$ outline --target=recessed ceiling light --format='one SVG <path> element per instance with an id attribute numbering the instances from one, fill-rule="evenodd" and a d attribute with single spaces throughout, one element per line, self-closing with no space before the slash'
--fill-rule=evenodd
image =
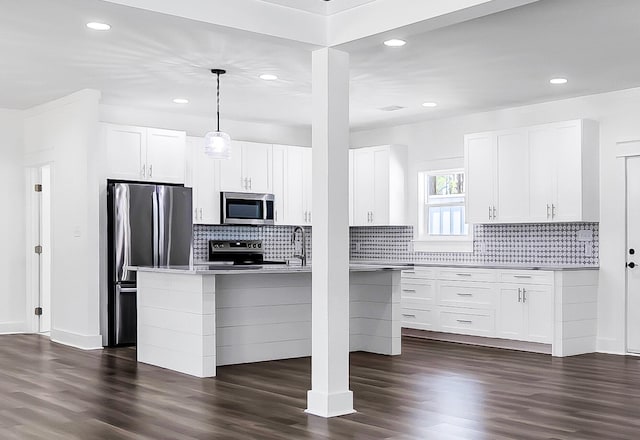
<path id="1" fill-rule="evenodd" d="M 438 104 L 434 102 L 425 102 L 421 106 L 429 108 L 436 107 Z"/>
<path id="2" fill-rule="evenodd" d="M 401 47 L 405 45 L 406 43 L 406 41 L 399 39 L 389 39 L 391 40 L 384 41 L 384 45 L 388 46 L 389 47 Z"/>
<path id="3" fill-rule="evenodd" d="M 272 74 L 261 74 L 259 77 L 260 79 L 268 81 L 273 81 L 278 79 L 278 77 L 276 75 Z"/>
<path id="4" fill-rule="evenodd" d="M 172 100 L 176 104 L 188 104 L 189 102 L 189 100 L 184 98 L 176 98 Z"/>
<path id="5" fill-rule="evenodd" d="M 86 24 L 86 27 L 93 30 L 100 31 L 106 31 L 111 29 L 111 25 L 110 25 L 106 23 L 95 22 L 91 22 Z"/>
<path id="6" fill-rule="evenodd" d="M 569 81 L 565 78 L 554 78 L 549 81 L 551 84 L 555 84 L 557 85 L 561 84 L 565 84 Z"/>

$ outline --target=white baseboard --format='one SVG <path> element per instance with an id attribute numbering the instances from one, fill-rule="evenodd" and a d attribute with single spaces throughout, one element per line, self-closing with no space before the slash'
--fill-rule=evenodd
<path id="1" fill-rule="evenodd" d="M 17 321 L 13 322 L 0 322 L 0 334 L 10 334 L 23 333 L 27 333 L 26 324 L 24 321 Z"/>
<path id="2" fill-rule="evenodd" d="M 596 342 L 596 348 L 597 352 L 601 353 L 612 354 L 623 355 L 627 354 L 624 342 L 617 339 L 609 338 L 598 338 Z"/>
<path id="3" fill-rule="evenodd" d="M 52 329 L 50 339 L 54 342 L 85 350 L 102 349 L 102 335 L 83 335 L 67 331 L 56 329 Z"/>

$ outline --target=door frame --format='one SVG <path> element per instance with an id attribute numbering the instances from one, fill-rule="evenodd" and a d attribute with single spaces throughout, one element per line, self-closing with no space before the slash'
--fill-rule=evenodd
<path id="1" fill-rule="evenodd" d="M 40 258 L 35 252 L 33 247 L 40 243 L 41 228 L 40 221 L 42 204 L 41 203 L 41 194 L 35 192 L 34 185 L 42 183 L 41 168 L 48 166 L 50 170 L 50 186 L 53 182 L 54 166 L 53 162 L 44 162 L 36 164 L 31 164 L 25 167 L 25 212 L 26 226 L 25 249 L 26 271 L 26 331 L 32 333 L 39 333 L 40 320 L 33 310 L 40 304 L 41 278 L 41 263 Z M 52 281 L 50 279 L 50 308 L 52 308 L 53 294 L 51 287 Z M 53 194 L 50 190 L 50 215 L 53 207 Z M 53 260 L 50 264 L 51 277 L 53 277 Z M 52 249 L 53 236 L 49 245 Z M 52 224 L 49 229 L 52 233 Z"/>
<path id="2" fill-rule="evenodd" d="M 627 179 L 628 175 L 627 170 L 627 159 L 630 157 L 636 157 L 640 156 L 640 140 L 634 140 L 630 141 L 622 141 L 616 143 L 616 159 L 624 159 L 624 195 L 625 199 L 624 216 L 625 227 L 624 248 L 624 255 L 625 263 L 627 260 L 627 247 L 628 231 L 629 227 L 628 222 L 627 185 Z M 636 353 L 630 352 L 628 347 L 629 317 L 629 303 L 628 272 L 627 268 L 625 268 L 625 290 L 624 305 L 625 309 L 624 318 L 624 346 L 625 354 L 632 355 L 640 355 L 640 353 Z"/>

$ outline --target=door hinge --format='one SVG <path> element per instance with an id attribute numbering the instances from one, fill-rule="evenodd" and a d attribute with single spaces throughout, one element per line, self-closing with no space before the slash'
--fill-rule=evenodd
<path id="1" fill-rule="evenodd" d="M 43 247 L 40 245 L 36 245 L 34 248 L 34 252 L 37 254 L 41 255 L 43 251 Z"/>
<path id="2" fill-rule="evenodd" d="M 34 311 L 34 312 L 36 316 L 41 316 L 43 313 L 43 311 L 42 307 L 36 307 Z"/>
<path id="3" fill-rule="evenodd" d="M 37 192 L 42 192 L 43 188 L 42 184 L 35 184 L 34 187 L 34 191 Z"/>

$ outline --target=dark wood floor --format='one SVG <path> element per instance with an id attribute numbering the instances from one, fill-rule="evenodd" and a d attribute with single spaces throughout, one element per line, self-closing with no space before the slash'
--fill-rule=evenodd
<path id="1" fill-rule="evenodd" d="M 0 439 L 375 439 L 607 439 L 640 439 L 640 358 L 593 354 L 560 359 L 545 355 L 404 338 L 402 357 L 388 357 L 356 352 L 351 358 L 351 388 L 355 394 L 356 414 L 328 420 L 304 414 L 306 392 L 310 385 L 310 359 L 298 359 L 218 368 L 218 378 L 198 379 L 135 362 L 134 349 L 115 349 L 87 352 L 51 343 L 47 338 L 33 335 L 0 336 Z"/>

